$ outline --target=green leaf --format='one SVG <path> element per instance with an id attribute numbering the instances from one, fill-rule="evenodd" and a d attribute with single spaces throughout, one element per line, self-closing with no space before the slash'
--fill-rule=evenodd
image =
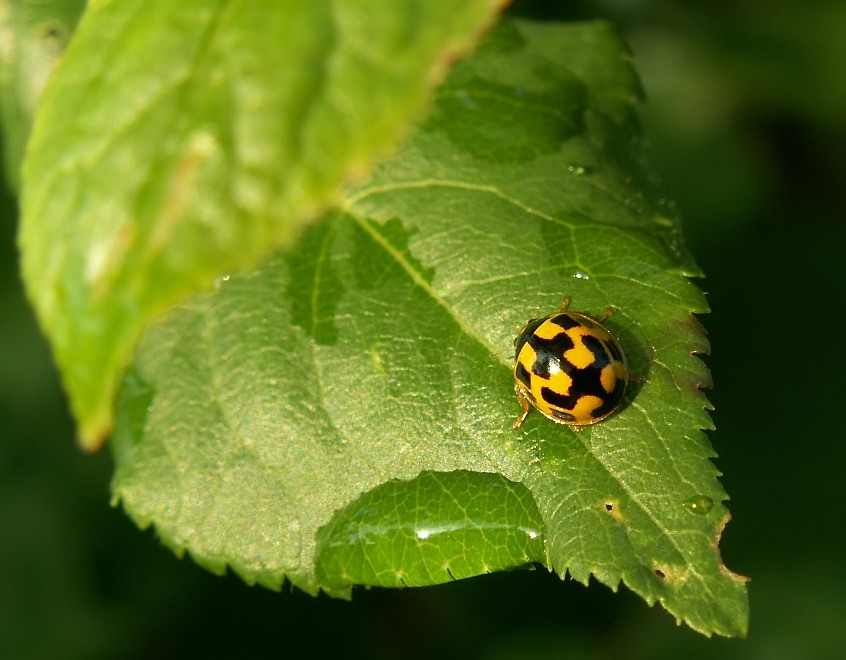
<path id="1" fill-rule="evenodd" d="M 263 11 L 249 3 L 152 0 L 143 3 L 97 2 L 88 8 L 60 67 L 44 91 L 23 172 L 21 243 L 24 280 L 55 353 L 85 448 L 97 448 L 111 429 L 116 387 L 146 323 L 173 302 L 211 283 L 221 271 L 250 265 L 274 247 L 292 244 L 302 226 L 338 197 L 339 183 L 368 169 L 374 157 L 384 154 L 423 106 L 434 83 L 441 80 L 449 62 L 470 47 L 482 28 L 488 25 L 501 0 L 483 0 L 461 3 L 304 2 L 296 0 L 262 5 Z"/>
<path id="2" fill-rule="evenodd" d="M 649 184 L 635 112 L 639 88 L 619 40 L 605 24 L 561 26 L 507 21 L 470 58 L 454 67 L 432 111 L 399 154 L 346 196 L 341 209 L 306 230 L 292 250 L 279 252 L 257 268 L 222 276 L 214 290 L 169 313 L 145 334 L 119 405 L 124 420 L 113 442 L 118 465 L 113 494 L 141 526 L 154 525 L 165 543 L 218 571 L 229 565 L 246 579 L 277 588 L 285 577 L 301 589 L 347 595 L 350 584 L 425 584 L 533 561 L 587 584 L 591 575 L 613 589 L 624 583 L 651 604 L 659 600 L 677 619 L 706 634 L 744 635 L 748 608 L 744 580 L 725 569 L 718 553 L 719 536 L 729 517 L 704 429 L 712 428 L 702 387 L 710 383 L 708 370 L 694 354 L 709 347 L 694 314 L 708 311 L 702 294 L 686 277 L 698 273 L 681 244 L 677 223 Z M 554 313 L 566 293 L 573 309 L 598 314 L 612 305 L 618 309 L 605 323 L 620 338 L 635 377 L 619 413 L 578 433 L 533 412 L 518 432 L 511 427 L 520 410 L 511 378 L 513 339 L 528 318 Z M 535 529 L 543 538 L 541 555 L 536 541 L 518 530 Z M 454 531 L 419 538 L 423 528 Z"/>
<path id="3" fill-rule="evenodd" d="M 390 481 L 364 494 L 318 531 L 317 578 L 323 588 L 340 592 L 351 585 L 386 586 L 424 586 L 545 561 L 543 547 L 543 521 L 530 491 L 522 484 L 511 482 L 500 475 L 458 471 L 443 473 L 425 472 L 412 481 Z"/>
<path id="4" fill-rule="evenodd" d="M 18 189 L 19 169 L 35 111 L 46 81 L 61 57 L 84 7 L 85 0 L 0 0 L 0 128 L 2 132 L 4 170 L 12 189 Z"/>

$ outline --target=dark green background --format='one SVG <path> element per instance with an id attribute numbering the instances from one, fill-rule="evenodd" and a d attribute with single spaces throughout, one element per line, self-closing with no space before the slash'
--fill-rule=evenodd
<path id="1" fill-rule="evenodd" d="M 643 116 L 655 163 L 669 198 L 677 200 L 691 248 L 708 277 L 701 282 L 714 312 L 704 319 L 712 342 L 716 431 L 711 435 L 734 517 L 721 542 L 727 566 L 752 578 L 750 632 L 747 641 L 702 638 L 627 592 L 563 582 L 542 570 L 495 575 L 429 589 L 357 591 L 352 603 L 245 586 L 237 577 L 217 578 L 162 548 L 150 532 L 139 532 L 120 511 L 108 507 L 111 460 L 107 451 L 92 457 L 79 453 L 54 367 L 22 294 L 16 270 L 14 198 L 2 190 L 0 242 L 0 657 L 91 658 L 221 656 L 247 651 L 252 655 L 455 657 L 681 657 L 798 658 L 835 656 L 846 645 L 846 573 L 843 569 L 844 515 L 840 507 L 841 473 L 846 462 L 841 416 L 846 358 L 843 342 L 846 230 L 846 90 L 841 69 L 846 58 L 846 5 L 839 1 L 664 2 L 517 3 L 512 12 L 546 18 L 608 18 L 618 23 L 632 46 L 648 99 Z"/>

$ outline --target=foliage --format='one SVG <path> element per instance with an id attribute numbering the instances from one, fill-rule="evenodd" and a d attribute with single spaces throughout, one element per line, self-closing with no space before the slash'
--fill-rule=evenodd
<path id="1" fill-rule="evenodd" d="M 638 87 L 619 41 L 604 24 L 562 26 L 506 21 L 471 58 L 455 66 L 430 112 L 398 154 L 336 199 L 336 210 L 300 229 L 333 199 L 335 186 L 385 148 L 422 101 L 421 86 L 467 38 L 447 35 L 403 60 L 410 22 L 388 25 L 387 39 L 365 39 L 355 11 L 339 22 L 356 47 L 340 47 L 322 30 L 297 30 L 316 39 L 289 43 L 291 69 L 271 61 L 273 28 L 236 16 L 206 16 L 190 4 L 175 16 L 150 10 L 151 25 L 105 2 L 87 14 L 62 68 L 47 90 L 24 174 L 24 270 L 89 447 L 107 430 L 118 376 L 148 321 L 175 299 L 183 302 L 147 328 L 122 385 L 113 447 L 117 461 L 114 495 L 140 525 L 154 524 L 166 543 L 217 572 L 229 565 L 249 581 L 277 588 L 285 578 L 306 591 L 347 595 L 351 585 L 429 584 L 535 561 L 587 584 L 591 575 L 615 589 L 621 582 L 705 634 L 745 635 L 747 606 L 743 580 L 723 567 L 716 545 L 728 515 L 703 428 L 711 427 L 701 389 L 711 378 L 695 354 L 708 346 L 693 313 L 708 311 L 701 294 L 686 278 L 699 272 L 682 246 L 677 221 L 650 183 L 635 115 Z M 579 434 L 533 415 L 518 433 L 509 428 L 518 408 L 511 391 L 509 345 L 523 321 L 555 311 L 565 293 L 584 311 L 618 308 L 607 324 L 620 336 L 637 379 L 620 414 Z M 92 73 L 91 60 L 101 38 L 114 45 L 117 60 L 107 85 Z M 165 77 L 138 66 L 153 39 L 172 69 Z M 331 63 L 319 90 L 310 88 L 314 61 Z M 206 22 L 193 42 L 176 39 L 190 20 Z M 213 290 L 185 300 L 182 296 L 215 277 Z M 379 59 L 362 49 L 388 44 Z M 402 88 L 410 67 L 418 84 Z M 386 78 L 381 70 L 389 61 L 399 68 Z M 285 246 L 256 262 L 272 244 Z"/>

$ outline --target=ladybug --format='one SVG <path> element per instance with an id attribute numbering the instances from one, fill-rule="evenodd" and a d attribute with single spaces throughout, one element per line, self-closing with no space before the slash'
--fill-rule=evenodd
<path id="1" fill-rule="evenodd" d="M 620 343 L 601 323 L 616 310 L 611 307 L 598 317 L 568 311 L 570 296 L 564 298 L 560 312 L 541 319 L 530 319 L 515 339 L 515 365 L 513 370 L 516 394 L 523 411 L 512 427 L 516 429 L 522 425 L 532 406 L 554 422 L 580 427 L 597 423 L 612 415 L 622 402 L 629 379 L 627 363 Z"/>

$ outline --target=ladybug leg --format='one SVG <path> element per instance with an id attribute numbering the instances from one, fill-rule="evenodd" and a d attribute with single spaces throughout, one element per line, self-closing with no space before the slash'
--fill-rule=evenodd
<path id="1" fill-rule="evenodd" d="M 516 430 L 522 425 L 530 410 L 530 404 L 528 399 L 522 389 L 517 385 L 515 385 L 515 392 L 523 410 L 522 414 L 516 420 L 513 425 L 513 429 Z"/>
<path id="2" fill-rule="evenodd" d="M 560 312 L 566 312 L 568 309 L 570 302 L 570 296 L 565 296 L 562 302 L 561 309 L 560 307 Z"/>
<path id="3" fill-rule="evenodd" d="M 610 306 L 598 317 L 596 319 L 600 324 L 606 319 L 610 317 L 611 315 L 617 311 L 617 308 L 613 306 Z"/>

